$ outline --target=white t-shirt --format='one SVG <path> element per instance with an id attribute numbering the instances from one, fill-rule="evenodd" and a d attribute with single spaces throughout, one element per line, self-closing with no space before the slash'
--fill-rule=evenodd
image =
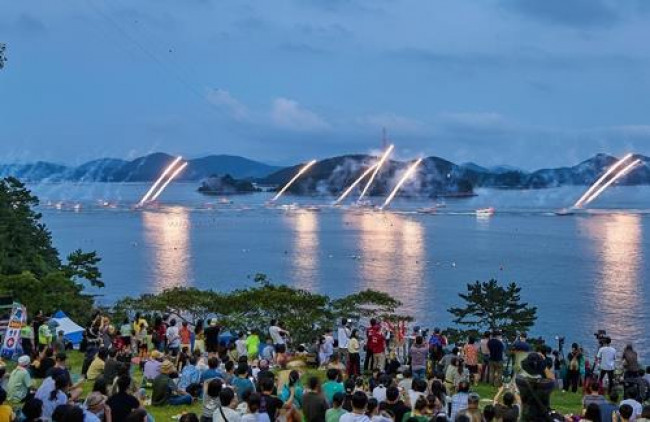
<path id="1" fill-rule="evenodd" d="M 242 339 L 238 339 L 235 343 L 238 356 L 247 356 L 248 354 L 247 346 L 246 344 L 246 340 Z"/>
<path id="2" fill-rule="evenodd" d="M 363 414 L 358 414 L 351 412 L 349 412 L 344 414 L 340 417 L 339 422 L 370 422 L 370 420 L 367 415 Z"/>
<path id="3" fill-rule="evenodd" d="M 640 403 L 633 399 L 625 399 L 627 400 L 623 400 L 620 404 L 619 407 L 625 404 L 630 405 L 633 409 L 633 416 L 632 420 L 635 419 L 640 416 L 643 410 L 643 407 Z"/>
<path id="4" fill-rule="evenodd" d="M 347 349 L 349 341 L 349 334 L 350 336 L 349 329 L 346 327 L 339 327 L 338 330 L 338 345 L 339 349 Z"/>
<path id="5" fill-rule="evenodd" d="M 386 401 L 386 387 L 380 385 L 380 386 L 375 387 L 372 392 L 372 396 L 380 402 L 385 401 Z"/>
<path id="6" fill-rule="evenodd" d="M 597 356 L 600 360 L 600 369 L 603 370 L 610 371 L 615 369 L 616 350 L 610 346 L 604 346 L 599 349 Z"/>
<path id="7" fill-rule="evenodd" d="M 179 330 L 177 326 L 170 326 L 166 331 L 166 335 L 168 342 L 169 347 L 179 347 L 180 345 L 180 341 Z"/>
<path id="8" fill-rule="evenodd" d="M 266 412 L 262 413 L 257 412 L 257 413 L 247 413 L 241 417 L 241 422 L 270 422 L 270 418 Z"/>
<path id="9" fill-rule="evenodd" d="M 241 415 L 236 411 L 228 407 L 222 407 L 223 412 L 228 422 L 241 422 Z M 213 422 L 225 422 L 220 409 L 218 407 L 213 414 Z"/>
<path id="10" fill-rule="evenodd" d="M 280 333 L 281 332 L 281 328 L 277 326 L 271 326 L 269 329 L 269 333 L 272 339 L 274 344 L 278 345 L 281 344 L 285 344 L 285 340 L 284 339 Z"/>

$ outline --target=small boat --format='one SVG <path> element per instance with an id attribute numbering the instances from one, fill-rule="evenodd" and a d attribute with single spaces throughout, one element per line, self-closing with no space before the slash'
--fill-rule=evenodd
<path id="1" fill-rule="evenodd" d="M 373 203 L 369 200 L 359 200 L 354 203 L 353 204 L 352 206 L 359 208 L 374 208 L 374 207 Z"/>
<path id="2" fill-rule="evenodd" d="M 417 208 L 416 212 L 422 214 L 436 214 L 437 212 L 438 207 L 434 206 L 434 207 Z"/>
<path id="3" fill-rule="evenodd" d="M 485 208 L 477 209 L 475 212 L 477 217 L 490 217 L 494 215 L 496 211 L 494 207 L 487 207 L 489 208 Z"/>
<path id="4" fill-rule="evenodd" d="M 309 206 L 304 208 L 306 211 L 315 212 L 320 212 L 321 210 L 321 208 L 316 206 Z"/>
<path id="5" fill-rule="evenodd" d="M 574 213 L 576 212 L 571 209 L 564 208 L 555 212 L 554 214 L 558 216 L 568 216 L 576 214 Z"/>

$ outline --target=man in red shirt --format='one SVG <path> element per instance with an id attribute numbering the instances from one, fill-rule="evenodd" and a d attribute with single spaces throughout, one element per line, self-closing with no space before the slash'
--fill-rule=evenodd
<path id="1" fill-rule="evenodd" d="M 368 353 L 372 353 L 373 359 L 373 369 L 378 369 L 383 371 L 385 366 L 385 348 L 386 344 L 384 336 L 381 329 L 381 326 L 374 318 L 370 320 L 371 326 L 367 333 L 367 349 Z"/>

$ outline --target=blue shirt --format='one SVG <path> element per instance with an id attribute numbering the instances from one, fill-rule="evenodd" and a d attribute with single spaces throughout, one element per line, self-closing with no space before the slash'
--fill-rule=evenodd
<path id="1" fill-rule="evenodd" d="M 186 365 L 182 370 L 178 384 L 178 387 L 184 390 L 191 384 L 199 383 L 201 379 L 201 374 L 199 370 L 193 365 Z"/>
<path id="2" fill-rule="evenodd" d="M 247 378 L 236 377 L 232 382 L 232 385 L 236 390 L 239 402 L 243 401 L 243 397 L 245 392 L 250 391 L 255 391 L 255 388 L 251 380 Z"/>
<path id="3" fill-rule="evenodd" d="M 211 379 L 216 378 L 224 379 L 224 376 L 219 370 L 210 368 L 201 374 L 200 379 L 201 383 Z"/>

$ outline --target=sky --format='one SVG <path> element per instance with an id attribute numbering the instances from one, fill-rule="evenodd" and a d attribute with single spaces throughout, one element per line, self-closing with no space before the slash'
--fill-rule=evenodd
<path id="1" fill-rule="evenodd" d="M 45 160 L 74 165 L 97 157 L 134 158 L 157 150 L 192 157 L 210 154 L 236 154 L 274 164 L 288 164 L 335 155 L 377 152 L 384 126 L 399 158 L 435 155 L 457 162 L 474 162 L 488 166 L 505 164 L 530 169 L 575 164 L 599 152 L 622 156 L 627 151 L 650 154 L 650 2 L 639 0 L 272 0 L 71 0 L 63 2 L 34 0 L 3 3 L 0 7 L 0 42 L 7 43 L 7 63 L 0 75 L 0 162 Z"/>

